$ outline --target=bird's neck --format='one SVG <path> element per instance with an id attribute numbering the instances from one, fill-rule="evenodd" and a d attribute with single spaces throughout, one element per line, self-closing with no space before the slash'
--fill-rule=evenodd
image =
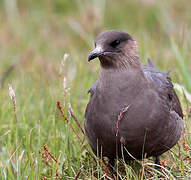
<path id="1" fill-rule="evenodd" d="M 102 57 L 98 58 L 100 59 L 100 65 L 102 69 L 108 72 L 119 71 L 119 72 L 122 71 L 128 71 L 129 69 L 140 68 L 141 68 L 140 59 L 141 58 L 137 55 L 129 56 L 130 55 L 126 55 L 121 57 L 119 56 L 117 57 L 117 61 L 115 55 L 113 58 L 112 56 L 107 59 L 107 58 Z"/>
<path id="2" fill-rule="evenodd" d="M 125 85 L 130 86 L 135 83 L 136 83 L 141 86 L 142 84 L 146 82 L 146 79 L 144 75 L 143 71 L 141 67 L 135 67 L 137 66 L 129 68 L 121 69 L 109 69 L 101 67 L 100 72 L 99 79 L 99 83 L 100 87 L 108 87 L 120 85 L 122 83 L 127 84 Z"/>

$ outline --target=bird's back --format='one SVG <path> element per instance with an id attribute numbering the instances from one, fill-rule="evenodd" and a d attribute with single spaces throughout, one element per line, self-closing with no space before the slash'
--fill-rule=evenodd
<path id="1" fill-rule="evenodd" d="M 157 70 L 155 68 L 150 59 L 148 59 L 148 62 L 149 66 L 143 65 L 145 66 L 142 66 L 143 71 L 146 77 L 150 79 L 155 86 L 156 86 L 159 91 L 159 94 L 164 94 L 165 98 L 166 96 L 166 101 L 167 103 L 170 102 L 171 110 L 174 110 L 179 116 L 183 118 L 183 114 L 181 106 L 178 98 L 174 89 L 173 85 L 169 76 L 170 72 L 164 73 L 160 72 Z"/>

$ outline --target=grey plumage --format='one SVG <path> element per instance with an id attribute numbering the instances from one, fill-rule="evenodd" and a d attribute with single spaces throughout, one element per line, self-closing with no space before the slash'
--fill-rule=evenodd
<path id="1" fill-rule="evenodd" d="M 124 32 L 111 30 L 101 33 L 97 38 L 95 42 L 96 48 L 90 54 L 88 58 L 89 61 L 97 57 L 99 58 L 101 67 L 99 77 L 95 84 L 91 87 L 89 91 L 91 95 L 90 100 L 87 106 L 85 114 L 85 131 L 88 138 L 88 141 L 94 153 L 97 155 L 107 156 L 110 160 L 114 160 L 117 156 L 121 158 L 121 143 L 123 143 L 125 160 L 131 160 L 132 158 L 128 153 L 138 159 L 153 156 L 157 157 L 165 152 L 174 146 L 180 138 L 183 127 L 183 116 L 181 106 L 168 74 L 157 71 L 149 58 L 148 62 L 149 66 L 141 66 L 136 42 L 129 34 Z M 127 111 L 121 119 L 119 125 L 118 134 L 116 138 L 116 126 L 119 114 L 125 107 L 129 107 Z M 116 151 L 116 144 L 118 149 Z"/>
<path id="2" fill-rule="evenodd" d="M 150 59 L 149 57 L 147 60 L 150 67 L 154 68 L 154 66 L 151 60 Z"/>

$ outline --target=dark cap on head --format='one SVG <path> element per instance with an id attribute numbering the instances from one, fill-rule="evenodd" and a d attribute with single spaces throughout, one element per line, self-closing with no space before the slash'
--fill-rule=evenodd
<path id="1" fill-rule="evenodd" d="M 113 67 L 111 68 L 117 67 L 124 66 L 122 67 L 128 66 L 131 64 L 137 64 L 136 60 L 137 61 L 139 62 L 139 58 L 136 41 L 129 34 L 125 32 L 114 30 L 110 30 L 102 33 L 96 38 L 95 43 L 95 49 L 90 53 L 88 57 L 88 61 L 90 61 L 98 57 L 100 59 L 102 67 Z"/>

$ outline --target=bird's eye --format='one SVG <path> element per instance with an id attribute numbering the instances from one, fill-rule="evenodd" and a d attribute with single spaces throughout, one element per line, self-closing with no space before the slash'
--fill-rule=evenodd
<path id="1" fill-rule="evenodd" d="M 110 43 L 112 44 L 109 44 L 113 47 L 115 47 L 120 44 L 120 40 L 116 40 Z"/>

